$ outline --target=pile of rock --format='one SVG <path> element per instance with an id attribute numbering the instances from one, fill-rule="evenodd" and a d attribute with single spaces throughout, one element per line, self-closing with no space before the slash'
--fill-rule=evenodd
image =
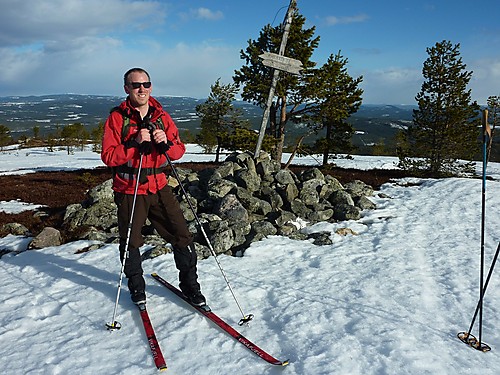
<path id="1" fill-rule="evenodd" d="M 373 188 L 360 181 L 355 181 L 342 186 L 338 180 L 313 167 L 306 169 L 297 175 L 287 169 L 282 169 L 280 164 L 270 159 L 269 155 L 262 152 L 257 160 L 250 153 L 233 153 L 218 167 L 197 172 L 176 167 L 177 178 L 171 176 L 170 183 L 177 194 L 190 230 L 194 234 L 195 246 L 200 258 L 208 257 L 212 252 L 207 245 L 206 236 L 215 253 L 241 254 L 251 243 L 270 235 L 281 235 L 301 239 L 308 238 L 299 230 L 304 226 L 323 221 L 359 220 L 362 210 L 375 208 L 374 204 L 366 197 L 373 196 Z M 79 204 L 73 204 L 67 207 L 63 226 L 68 233 L 76 234 L 77 238 L 97 240 L 102 243 L 117 242 L 117 217 L 110 180 L 89 191 L 87 200 Z M 144 232 L 145 240 L 157 253 L 170 250 L 152 228 L 145 227 Z M 330 235 L 311 236 L 317 244 L 328 243 Z M 48 246 L 35 238 L 32 243 L 31 248 Z M 57 238 L 50 229 L 51 238 Z"/>

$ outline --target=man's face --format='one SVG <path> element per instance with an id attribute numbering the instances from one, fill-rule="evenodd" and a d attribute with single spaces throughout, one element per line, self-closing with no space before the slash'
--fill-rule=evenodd
<path id="1" fill-rule="evenodd" d="M 133 72 L 128 75 L 127 84 L 124 86 L 125 92 L 129 95 L 131 104 L 135 107 L 141 107 L 147 105 L 152 89 L 152 85 L 148 88 L 144 87 L 145 83 L 147 87 L 149 83 L 150 84 L 148 76 L 142 72 Z"/>

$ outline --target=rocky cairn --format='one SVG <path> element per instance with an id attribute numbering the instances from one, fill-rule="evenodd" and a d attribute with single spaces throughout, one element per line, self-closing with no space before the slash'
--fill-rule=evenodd
<path id="1" fill-rule="evenodd" d="M 251 243 L 272 235 L 279 235 L 301 240 L 311 239 L 317 245 L 331 244 L 330 233 L 305 234 L 300 230 L 305 226 L 324 221 L 331 222 L 360 219 L 362 210 L 377 208 L 369 198 L 374 193 L 373 188 L 360 181 L 354 181 L 343 185 L 335 178 L 324 174 L 317 168 L 312 167 L 296 174 L 287 169 L 282 169 L 280 164 L 270 159 L 267 153 L 262 152 L 257 160 L 249 153 L 233 153 L 217 168 L 208 168 L 198 172 L 181 168 L 175 168 L 179 180 L 171 172 L 169 182 L 176 193 L 194 239 L 199 259 L 212 255 L 212 250 L 217 254 L 241 255 Z M 71 234 L 72 239 L 95 240 L 93 248 L 118 241 L 116 209 L 110 180 L 88 191 L 88 199 L 81 203 L 69 205 L 66 209 L 63 226 L 65 232 Z M 143 257 L 152 257 L 172 250 L 147 222 L 143 233 L 148 250 L 144 252 Z M 32 249 L 60 245 L 63 239 L 51 228 L 47 228 L 28 245 Z M 205 237 L 213 247 L 211 251 Z"/>

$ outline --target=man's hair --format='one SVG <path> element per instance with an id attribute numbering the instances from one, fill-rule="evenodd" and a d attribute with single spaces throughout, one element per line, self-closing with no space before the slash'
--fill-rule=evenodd
<path id="1" fill-rule="evenodd" d="M 127 80 L 129 75 L 134 72 L 138 72 L 146 74 L 148 76 L 148 80 L 151 81 L 151 79 L 149 73 L 145 70 L 141 68 L 130 68 L 124 75 L 124 83 L 125 87 L 128 83 Z"/>

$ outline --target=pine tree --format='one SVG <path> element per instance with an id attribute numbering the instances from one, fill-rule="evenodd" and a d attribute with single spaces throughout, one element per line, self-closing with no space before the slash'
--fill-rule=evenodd
<path id="1" fill-rule="evenodd" d="M 102 149 L 102 140 L 104 132 L 104 122 L 100 121 L 98 124 L 98 126 L 91 131 L 91 138 L 93 143 L 92 150 L 93 152 L 100 153 Z"/>
<path id="2" fill-rule="evenodd" d="M 489 113 L 489 121 L 492 127 L 496 127 L 500 122 L 500 97 L 498 96 L 489 96 L 487 100 L 487 104 Z"/>
<path id="3" fill-rule="evenodd" d="M 233 103 L 238 89 L 237 85 L 233 84 L 224 85 L 220 83 L 220 77 L 211 88 L 210 94 L 206 101 L 196 107 L 197 114 L 201 119 L 201 130 L 197 137 L 197 141 L 206 151 L 211 152 L 216 148 L 216 155 L 215 162 L 219 162 L 219 156 L 222 148 L 228 143 L 228 139 L 232 129 L 240 127 L 245 127 L 246 122 L 242 118 L 242 114 L 240 109 L 234 107 Z"/>
<path id="4" fill-rule="evenodd" d="M 75 124 L 70 124 L 63 127 L 61 133 L 61 137 L 67 149 L 67 153 L 68 155 L 73 153 L 73 147 L 79 146 L 83 152 L 84 148 L 89 136 L 88 133 L 85 129 L 84 125 L 80 123 L 73 123 Z"/>
<path id="5" fill-rule="evenodd" d="M 406 155 L 400 155 L 400 165 L 403 169 L 420 171 L 432 176 L 453 175 L 462 172 L 468 172 L 472 170 L 472 159 L 477 153 L 478 140 L 480 121 L 478 103 L 471 101 L 471 90 L 466 89 L 473 73 L 465 70 L 466 66 L 462 61 L 459 50 L 460 44 L 452 45 L 451 41 L 442 41 L 431 48 L 427 48 L 428 58 L 423 65 L 423 73 L 424 81 L 416 98 L 419 108 L 413 112 L 413 124 L 409 127 L 407 137 L 409 144 Z"/>
<path id="6" fill-rule="evenodd" d="M 364 78 L 360 77 L 355 79 L 348 74 L 347 67 L 348 59 L 343 57 L 340 52 L 336 55 L 330 55 L 327 62 L 319 69 L 314 71 L 309 75 L 308 90 L 314 102 L 308 103 L 305 107 L 303 120 L 307 120 L 310 127 L 317 133 L 325 129 L 327 134 L 316 142 L 315 149 L 323 154 L 323 165 L 327 165 L 330 154 L 351 153 L 354 149 L 351 139 L 355 129 L 345 120 L 351 115 L 357 111 L 361 104 L 363 90 L 358 87 Z"/>
<path id="7" fill-rule="evenodd" d="M 12 137 L 10 134 L 10 130 L 7 126 L 3 125 L 0 125 L 0 150 L 3 150 L 3 147 L 9 145 L 12 141 Z"/>
<path id="8" fill-rule="evenodd" d="M 40 126 L 37 125 L 33 127 L 33 138 L 38 139 L 40 136 Z"/>
<path id="9" fill-rule="evenodd" d="M 488 118 L 489 123 L 491 131 L 491 138 L 489 142 L 490 143 L 488 149 L 489 149 L 488 154 L 488 159 L 491 155 L 493 150 L 492 146 L 494 139 L 497 125 L 500 125 L 500 98 L 497 96 L 489 96 L 487 100 Z"/>

